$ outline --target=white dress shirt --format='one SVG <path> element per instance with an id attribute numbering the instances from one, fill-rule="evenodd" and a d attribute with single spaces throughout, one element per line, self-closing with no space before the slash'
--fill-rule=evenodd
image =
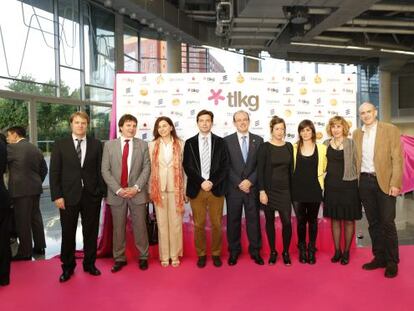
<path id="1" fill-rule="evenodd" d="M 211 132 L 206 135 L 199 133 L 198 137 L 199 151 L 200 159 L 200 163 L 202 172 L 202 177 L 206 180 L 208 180 L 210 176 L 209 177 L 209 172 L 204 172 L 202 168 L 204 167 L 203 164 L 202 152 L 203 152 L 204 139 L 202 138 L 206 137 L 207 139 L 209 151 L 210 159 L 209 167 L 211 168 L 211 148 L 212 144 L 211 137 Z"/>
<path id="2" fill-rule="evenodd" d="M 363 133 L 362 150 L 362 155 L 361 172 L 371 173 L 375 173 L 374 158 L 375 141 L 376 137 L 377 127 L 378 122 L 374 122 L 376 123 L 369 127 L 363 125 L 362 128 Z"/>
<path id="3" fill-rule="evenodd" d="M 245 134 L 243 134 L 239 132 L 237 132 L 238 139 L 240 147 L 240 150 L 242 150 L 243 138 L 241 138 L 245 136 L 246 138 L 247 150 L 249 150 L 249 132 L 248 132 Z"/>
<path id="4" fill-rule="evenodd" d="M 128 176 L 130 175 L 131 163 L 132 159 L 133 145 L 133 138 L 124 138 L 122 135 L 121 138 L 121 160 L 122 158 L 123 152 L 125 144 L 125 140 L 128 139 L 129 141 L 129 149 L 127 161 L 128 171 Z"/>
<path id="5" fill-rule="evenodd" d="M 75 150 L 76 150 L 78 143 L 78 139 L 81 139 L 81 167 L 83 167 L 84 162 L 86 153 L 87 143 L 86 136 L 85 136 L 81 138 L 76 137 L 73 133 L 72 135 L 72 137 L 74 144 Z"/>
<path id="6" fill-rule="evenodd" d="M 165 143 L 162 138 L 160 141 L 160 147 L 162 151 L 163 157 L 164 162 L 168 165 L 172 160 L 173 156 L 173 141 L 166 143 Z"/>

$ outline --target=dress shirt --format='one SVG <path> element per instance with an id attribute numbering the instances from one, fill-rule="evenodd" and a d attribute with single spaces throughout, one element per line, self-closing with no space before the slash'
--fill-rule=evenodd
<path id="1" fill-rule="evenodd" d="M 362 150 L 362 155 L 361 172 L 371 173 L 375 173 L 374 158 L 374 152 L 377 127 L 378 122 L 377 121 L 370 127 L 363 125 L 362 128 L 363 133 Z"/>
<path id="2" fill-rule="evenodd" d="M 211 169 L 211 156 L 212 158 L 211 151 L 212 142 L 211 139 L 211 132 L 206 135 L 199 133 L 198 138 L 199 147 L 200 163 L 202 169 L 203 167 L 203 160 L 202 156 L 204 141 L 203 137 L 207 137 L 208 146 L 209 150 L 210 160 L 209 166 Z M 205 172 L 201 169 L 202 171 L 201 173 L 203 178 L 206 180 L 208 180 L 210 176 Z"/>
<path id="3" fill-rule="evenodd" d="M 240 146 L 240 150 L 242 150 L 242 145 L 243 141 L 242 137 L 245 136 L 246 136 L 247 151 L 248 149 L 249 151 L 249 132 L 248 132 L 244 134 L 241 133 L 237 131 L 238 141 Z"/>
<path id="4" fill-rule="evenodd" d="M 169 164 L 171 161 L 173 157 L 173 140 L 169 141 L 171 142 L 165 143 L 162 138 L 160 141 L 160 146 L 162 150 L 163 155 L 163 159 L 166 164 Z"/>
<path id="5" fill-rule="evenodd" d="M 78 143 L 78 139 L 80 139 L 82 140 L 80 145 L 81 147 L 81 167 L 83 167 L 84 162 L 85 158 L 87 145 L 87 141 L 86 136 L 85 136 L 81 138 L 76 137 L 73 133 L 72 135 L 72 137 L 74 144 L 75 150 L 76 150 Z"/>

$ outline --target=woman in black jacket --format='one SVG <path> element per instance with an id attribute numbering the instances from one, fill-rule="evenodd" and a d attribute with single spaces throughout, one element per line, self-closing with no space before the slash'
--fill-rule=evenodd
<path id="1" fill-rule="evenodd" d="M 285 265 L 291 265 L 289 250 L 292 235 L 291 214 L 291 179 L 293 168 L 293 147 L 289 142 L 285 142 L 286 125 L 283 119 L 274 115 L 270 122 L 271 139 L 260 146 L 258 152 L 257 163 L 257 172 L 260 195 L 260 201 L 263 205 L 266 221 L 266 229 L 270 250 L 269 264 L 275 264 L 277 259 L 277 253 L 275 245 L 275 211 L 278 211 L 282 224 L 283 249 L 282 256 Z"/>

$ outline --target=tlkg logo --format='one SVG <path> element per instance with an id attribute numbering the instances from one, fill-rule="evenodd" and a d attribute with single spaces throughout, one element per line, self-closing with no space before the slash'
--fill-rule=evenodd
<path id="1" fill-rule="evenodd" d="M 233 92 L 229 92 L 227 96 L 228 102 L 228 106 L 231 107 L 245 107 L 249 109 L 250 111 L 254 111 L 258 110 L 259 106 L 259 96 L 257 95 L 252 95 L 250 96 L 246 95 L 242 95 L 242 91 L 235 91 Z"/>

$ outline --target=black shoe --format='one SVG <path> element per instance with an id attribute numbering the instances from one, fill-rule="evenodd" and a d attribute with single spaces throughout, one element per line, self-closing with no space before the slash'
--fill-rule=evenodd
<path id="1" fill-rule="evenodd" d="M 148 268 L 148 260 L 146 259 L 140 259 L 138 265 L 140 270 L 147 270 Z"/>
<path id="2" fill-rule="evenodd" d="M 341 259 L 341 264 L 343 265 L 347 265 L 349 262 L 349 255 L 350 257 L 349 251 L 344 251 L 344 252 Z"/>
<path id="3" fill-rule="evenodd" d="M 335 250 L 334 256 L 331 258 L 331 262 L 334 263 L 336 263 L 340 261 L 342 257 L 342 253 L 341 250 Z"/>
<path id="4" fill-rule="evenodd" d="M 316 263 L 316 259 L 315 255 L 316 249 L 314 244 L 313 243 L 309 243 L 308 248 L 308 263 L 313 265 L 314 264 Z"/>
<path id="5" fill-rule="evenodd" d="M 95 265 L 91 265 L 89 266 L 85 266 L 84 265 L 83 270 L 91 275 L 96 276 L 102 275 L 101 274 L 101 272 L 97 269 Z"/>
<path id="6" fill-rule="evenodd" d="M 276 251 L 271 251 L 268 262 L 269 265 L 274 265 L 276 263 L 278 254 L 277 253 Z"/>
<path id="7" fill-rule="evenodd" d="M 207 258 L 204 254 L 204 256 L 200 256 L 198 257 L 197 266 L 200 268 L 204 268 L 206 266 L 206 262 Z"/>
<path id="8" fill-rule="evenodd" d="M 11 258 L 12 261 L 31 261 L 32 259 L 32 257 L 31 256 L 27 256 L 17 255 Z"/>
<path id="9" fill-rule="evenodd" d="M 238 255 L 232 254 L 231 254 L 228 259 L 228 264 L 229 266 L 233 266 L 237 264 L 238 259 Z"/>
<path id="10" fill-rule="evenodd" d="M 288 252 L 283 252 L 282 255 L 283 261 L 286 266 L 290 266 L 291 265 L 291 261 L 290 256 Z"/>
<path id="11" fill-rule="evenodd" d="M 68 270 L 64 270 L 62 274 L 60 275 L 59 282 L 63 283 L 64 282 L 68 281 L 71 277 L 73 275 L 74 271 L 75 270 L 72 269 Z"/>
<path id="12" fill-rule="evenodd" d="M 220 267 L 222 266 L 222 262 L 220 256 L 212 256 L 213 264 L 216 267 Z"/>
<path id="13" fill-rule="evenodd" d="M 111 272 L 114 273 L 118 272 L 119 271 L 125 266 L 127 265 L 127 262 L 122 261 L 118 261 L 117 263 L 116 261 L 111 269 Z"/>
<path id="14" fill-rule="evenodd" d="M 398 265 L 394 263 L 388 263 L 385 270 L 384 276 L 388 278 L 393 278 L 397 276 L 398 272 Z"/>
<path id="15" fill-rule="evenodd" d="M 305 244 L 300 244 L 298 245 L 299 251 L 299 262 L 303 264 L 306 264 L 308 262 L 307 253 L 306 247 Z"/>
<path id="16" fill-rule="evenodd" d="M 256 264 L 260 265 L 264 265 L 264 261 L 262 257 L 261 258 L 260 254 L 254 254 L 256 255 L 251 255 L 251 258 Z"/>
<path id="17" fill-rule="evenodd" d="M 8 277 L 7 279 L 1 279 L 0 282 L 0 286 L 5 286 L 9 285 L 10 281 Z"/>
<path id="18" fill-rule="evenodd" d="M 45 248 L 33 248 L 32 251 L 33 254 L 38 255 L 45 255 Z"/>
<path id="19" fill-rule="evenodd" d="M 386 264 L 381 262 L 374 258 L 371 262 L 367 263 L 365 263 L 362 267 L 362 269 L 367 270 L 373 270 L 381 268 L 385 268 L 386 266 Z"/>

